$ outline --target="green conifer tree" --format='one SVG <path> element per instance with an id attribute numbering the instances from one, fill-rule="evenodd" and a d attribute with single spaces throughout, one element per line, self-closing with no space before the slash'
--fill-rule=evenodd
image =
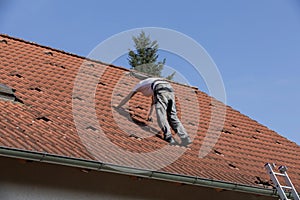
<path id="1" fill-rule="evenodd" d="M 161 73 L 163 69 L 166 60 L 164 57 L 163 61 L 157 61 L 158 57 L 157 51 L 158 51 L 159 46 L 157 40 L 151 41 L 149 34 L 147 37 L 144 31 L 141 31 L 141 32 L 137 37 L 133 36 L 133 42 L 134 40 L 136 51 L 130 50 L 128 54 L 128 59 L 130 66 L 131 64 L 132 69 L 157 77 L 161 77 Z M 166 78 L 170 80 L 174 77 L 175 73 L 175 72 L 170 75 L 166 77 Z"/>

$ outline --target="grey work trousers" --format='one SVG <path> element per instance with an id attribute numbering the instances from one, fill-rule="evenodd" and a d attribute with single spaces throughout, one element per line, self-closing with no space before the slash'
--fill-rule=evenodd
<path id="1" fill-rule="evenodd" d="M 180 121 L 177 116 L 176 106 L 175 99 L 173 91 L 173 89 L 170 84 L 166 83 L 167 84 L 159 84 L 155 87 L 154 92 L 154 100 L 156 111 L 158 123 L 164 134 L 164 139 L 172 137 L 170 126 L 172 127 L 176 134 L 178 134 L 181 139 L 189 137 L 185 129 Z"/>

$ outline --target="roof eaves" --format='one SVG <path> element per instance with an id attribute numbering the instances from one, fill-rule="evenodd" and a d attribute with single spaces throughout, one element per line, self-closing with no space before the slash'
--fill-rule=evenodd
<path id="1" fill-rule="evenodd" d="M 252 186 L 228 182 L 208 179 L 192 176 L 188 176 L 156 171 L 151 171 L 144 169 L 140 169 L 106 163 L 102 163 L 98 161 L 88 160 L 76 158 L 67 157 L 58 155 L 50 154 L 43 152 L 37 152 L 13 148 L 4 147 L 0 147 L 0 156 L 21 159 L 45 163 L 74 167 L 85 169 L 108 172 L 112 173 L 135 176 L 140 177 L 146 178 L 180 183 L 212 188 L 235 191 L 254 194 L 267 196 L 278 197 L 277 193 L 275 189 L 271 189 Z"/>

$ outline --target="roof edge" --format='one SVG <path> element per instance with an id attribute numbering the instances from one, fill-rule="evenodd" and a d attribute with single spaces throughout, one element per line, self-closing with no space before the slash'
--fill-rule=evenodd
<path id="1" fill-rule="evenodd" d="M 35 42 L 12 36 L 2 33 L 0 33 L 0 36 L 3 37 L 18 41 L 37 46 L 61 53 L 72 56 L 82 59 L 97 63 L 111 67 L 117 68 L 132 73 L 138 74 L 142 74 L 146 76 L 148 76 L 147 74 L 137 71 L 120 66 L 116 66 L 116 65 L 110 63 L 106 63 L 100 60 L 92 59 L 84 56 L 78 55 L 74 53 L 67 52 L 63 50 L 57 49 L 49 46 L 43 45 L 40 44 Z M 198 87 L 181 83 L 176 82 L 171 80 L 169 80 L 170 82 L 181 85 L 187 87 L 191 87 L 189 88 L 205 93 L 202 91 L 200 91 Z M 162 78 L 164 78 L 163 76 Z"/>
<path id="2" fill-rule="evenodd" d="M 44 152 L 38 152 L 6 147 L 0 146 L 0 156 L 19 159 L 23 159 L 33 161 L 51 164 L 55 164 L 59 165 L 79 168 L 98 171 L 108 172 L 118 174 L 128 175 L 151 179 L 166 181 L 199 186 L 218 189 L 234 191 L 253 194 L 267 196 L 278 197 L 277 193 L 275 189 L 270 189 L 240 184 L 222 181 L 207 179 L 194 176 L 189 176 L 156 171 L 152 171 L 144 169 L 139 169 L 130 167 L 114 165 L 115 164 L 104 163 L 97 161 L 82 159 L 78 158 L 74 158 L 51 154 Z"/>
<path id="3" fill-rule="evenodd" d="M 117 66 L 110 63 L 106 63 L 99 60 L 92 59 L 87 57 L 75 54 L 76 53 L 67 52 L 63 50 L 57 49 L 49 46 L 43 45 L 40 44 L 35 42 L 26 40 L 21 38 L 15 37 L 2 33 L 0 33 L 0 36 L 3 37 L 7 38 L 21 42 L 37 46 L 48 49 L 54 51 L 62 53 L 68 55 L 79 58 L 90 61 L 95 62 L 100 64 L 125 70 L 126 71 L 130 71 L 130 70 L 126 68 L 121 66 Z"/>

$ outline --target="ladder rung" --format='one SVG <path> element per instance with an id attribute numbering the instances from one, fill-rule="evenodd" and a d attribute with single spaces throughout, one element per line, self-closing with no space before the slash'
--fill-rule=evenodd
<path id="1" fill-rule="evenodd" d="M 282 176 L 287 176 L 285 174 L 274 172 L 275 175 Z"/>
<path id="2" fill-rule="evenodd" d="M 288 186 L 281 186 L 281 188 L 286 189 L 294 189 L 292 187 Z"/>

